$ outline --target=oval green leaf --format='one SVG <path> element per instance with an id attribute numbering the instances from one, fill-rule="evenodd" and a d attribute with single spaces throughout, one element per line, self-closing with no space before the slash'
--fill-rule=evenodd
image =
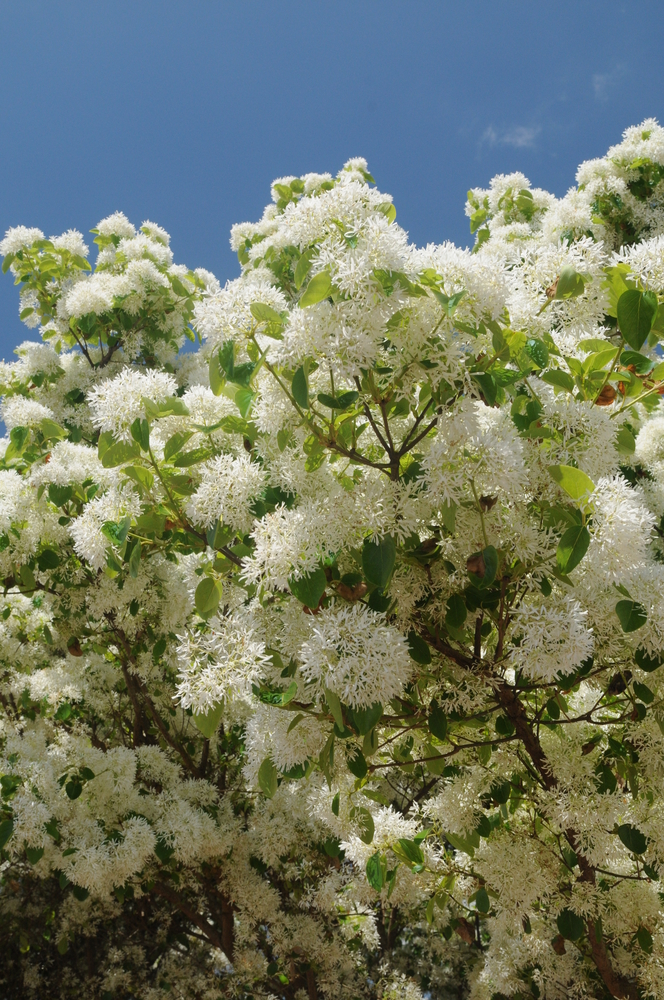
<path id="1" fill-rule="evenodd" d="M 595 483 L 581 470 L 577 468 L 564 465 L 558 466 L 548 466 L 549 473 L 556 483 L 574 500 L 578 502 L 585 498 L 595 490 Z"/>
<path id="2" fill-rule="evenodd" d="M 572 267 L 569 266 L 562 269 L 557 284 L 554 298 L 557 300 L 562 300 L 576 297 L 583 294 L 585 286 L 582 276 Z"/>
<path id="3" fill-rule="evenodd" d="M 332 289 L 332 284 L 329 272 L 325 271 L 321 271 L 312 278 L 309 283 L 299 302 L 300 307 L 304 308 L 317 303 L 328 297 Z"/>
<path id="4" fill-rule="evenodd" d="M 272 798 L 277 790 L 278 784 L 278 775 L 276 767 L 270 758 L 265 758 L 258 770 L 258 781 L 259 787 L 267 798 Z"/>
<path id="5" fill-rule="evenodd" d="M 557 565 L 561 572 L 567 575 L 582 561 L 588 549 L 590 541 L 590 535 L 588 529 L 582 525 L 572 525 L 564 532 L 559 543 L 556 554 Z"/>
<path id="6" fill-rule="evenodd" d="M 441 741 L 445 741 L 447 737 L 448 723 L 447 716 L 435 700 L 431 702 L 430 713 L 428 719 L 428 726 L 429 730 L 435 737 Z"/>
<path id="7" fill-rule="evenodd" d="M 657 298 L 650 293 L 644 293 L 637 289 L 629 289 L 620 296 L 617 305 L 617 313 L 618 325 L 625 341 L 638 352 L 643 345 L 652 327 L 657 311 Z"/>
<path id="8" fill-rule="evenodd" d="M 293 377 L 291 389 L 293 397 L 298 405 L 303 409 L 309 409 L 309 399 L 307 378 L 303 366 L 300 366 L 296 371 Z"/>
<path id="9" fill-rule="evenodd" d="M 366 869 L 367 880 L 369 884 L 375 891 L 380 892 L 384 883 L 380 852 L 377 852 L 371 856 L 367 862 Z"/>
<path id="10" fill-rule="evenodd" d="M 356 777 L 361 779 L 366 776 L 368 769 L 366 760 L 363 754 L 359 748 L 354 748 L 352 752 L 347 759 L 347 765 L 350 772 Z"/>
<path id="11" fill-rule="evenodd" d="M 312 573 L 301 577 L 297 579 L 291 577 L 288 582 L 291 593 L 303 604 L 312 609 L 317 608 L 325 590 L 327 581 L 324 571 L 320 567 Z"/>
<path id="12" fill-rule="evenodd" d="M 101 461 L 104 468 L 109 468 L 118 466 L 140 456 L 140 446 L 134 440 L 131 443 L 119 441 L 112 444 L 104 453 Z"/>
<path id="13" fill-rule="evenodd" d="M 631 600 L 623 600 L 616 603 L 615 610 L 624 632 L 628 633 L 636 631 L 642 627 L 647 621 L 647 614 L 645 608 L 638 602 Z"/>
<path id="14" fill-rule="evenodd" d="M 525 350 L 534 364 L 541 369 L 546 367 L 549 361 L 549 352 L 544 342 L 536 338 L 527 339 Z"/>
<path id="15" fill-rule="evenodd" d="M 567 940 L 575 941 L 582 937 L 585 930 L 585 924 L 582 918 L 569 908 L 565 908 L 557 917 L 557 926 L 560 934 Z"/>
<path id="16" fill-rule="evenodd" d="M 626 848 L 631 852 L 639 855 L 645 852 L 647 845 L 647 840 L 643 833 L 637 828 L 629 824 L 624 824 L 618 827 L 617 831 L 619 838 Z"/>
<path id="17" fill-rule="evenodd" d="M 206 738 L 210 739 L 216 731 L 220 723 L 223 711 L 223 702 L 212 707 L 205 713 L 193 713 L 192 717 L 195 724 L 198 729 Z"/>
<path id="18" fill-rule="evenodd" d="M 205 577 L 197 586 L 195 594 L 195 606 L 197 611 L 201 617 L 207 618 L 213 615 L 217 609 L 221 599 L 222 593 L 221 583 L 211 577 Z"/>
<path id="19" fill-rule="evenodd" d="M 464 625 L 467 615 L 467 610 L 463 597 L 459 594 L 455 594 L 450 596 L 447 601 L 447 610 L 445 618 L 445 623 L 454 628 L 460 628 Z"/>
<path id="20" fill-rule="evenodd" d="M 362 552 L 362 563 L 364 575 L 367 581 L 382 590 L 386 588 L 391 576 L 396 560 L 396 546 L 394 538 L 387 534 L 383 539 L 375 541 L 365 540 Z"/>
<path id="21" fill-rule="evenodd" d="M 425 665 L 431 663 L 431 652 L 427 642 L 412 629 L 408 634 L 408 643 L 410 656 L 417 664 Z"/>

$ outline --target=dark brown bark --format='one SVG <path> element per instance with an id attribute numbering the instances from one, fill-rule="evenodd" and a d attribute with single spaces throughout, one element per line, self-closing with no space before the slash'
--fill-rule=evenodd
<path id="1" fill-rule="evenodd" d="M 546 789 L 551 790 L 557 786 L 557 780 L 552 773 L 538 737 L 528 719 L 524 708 L 515 690 L 504 682 L 498 692 L 500 703 L 515 727 L 517 735 L 523 744 Z M 586 925 L 593 961 L 609 993 L 618 1000 L 638 1000 L 638 992 L 636 986 L 615 972 L 603 940 L 597 938 L 593 921 L 589 920 Z M 577 862 L 581 872 L 581 880 L 594 885 L 596 880 L 596 871 L 579 850 L 578 838 L 574 829 L 566 829 L 565 837 L 577 856 Z"/>
<path id="2" fill-rule="evenodd" d="M 151 890 L 175 906 L 191 923 L 195 925 L 214 946 L 224 951 L 230 962 L 230 957 L 224 948 L 223 937 L 208 921 L 205 917 L 192 907 L 186 900 L 167 885 L 160 882 L 155 882 Z"/>
<path id="3" fill-rule="evenodd" d="M 311 967 L 307 970 L 306 975 L 307 989 L 309 1000 L 317 1000 L 318 996 L 314 972 Z"/>

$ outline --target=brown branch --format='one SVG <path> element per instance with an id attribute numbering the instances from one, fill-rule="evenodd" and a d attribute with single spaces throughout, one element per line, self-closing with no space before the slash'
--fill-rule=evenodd
<path id="1" fill-rule="evenodd" d="M 223 945 L 222 937 L 203 915 L 199 914 L 186 900 L 167 885 L 160 882 L 155 882 L 152 888 L 153 891 L 171 903 L 193 923 L 201 931 L 214 947 L 220 948 L 226 954 L 230 962 L 231 958 L 226 952 Z"/>
<path id="2" fill-rule="evenodd" d="M 413 424 L 404 438 L 401 443 L 398 453 L 400 457 L 413 447 L 409 443 L 411 437 L 425 416 L 433 401 L 431 396 L 425 405 L 422 411 L 415 419 Z"/>
<path id="3" fill-rule="evenodd" d="M 544 787 L 549 791 L 557 787 L 558 782 L 550 767 L 537 735 L 533 731 L 522 703 L 515 688 L 501 680 L 497 692 L 499 702 L 515 728 L 517 736 L 525 748 Z M 617 1000 L 638 1000 L 638 989 L 624 977 L 615 972 L 604 941 L 596 936 L 594 921 L 588 920 L 586 925 L 593 961 L 609 993 Z M 574 829 L 567 829 L 563 833 L 577 856 L 582 881 L 595 885 L 595 869 L 580 851 L 578 837 Z M 435 648 L 463 666 L 471 668 L 475 663 L 437 639 L 432 643 Z M 431 638 L 427 636 L 427 641 L 431 642 Z"/>

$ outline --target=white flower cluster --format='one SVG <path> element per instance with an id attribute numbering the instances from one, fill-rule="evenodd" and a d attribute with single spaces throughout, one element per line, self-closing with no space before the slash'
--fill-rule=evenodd
<path id="1" fill-rule="evenodd" d="M 467 208 L 477 245 L 414 247 L 359 157 L 337 173 L 279 177 L 261 220 L 232 229 L 243 273 L 222 287 L 211 273 L 175 264 L 168 233 L 150 220 L 137 227 L 118 211 L 95 227 L 96 260 L 75 230 L 46 240 L 40 230 L 17 227 L 0 244 L 21 294 L 22 318 L 42 335 L 0 366 L 1 413 L 8 433 L 0 445 L 0 936 L 8 942 L 1 980 L 8 995 L 224 996 L 393 998 L 664 995 L 664 921 L 659 889 L 664 868 L 664 417 L 664 370 L 658 345 L 664 337 L 664 129 L 648 119 L 603 157 L 580 166 L 577 186 L 558 200 L 515 172 L 469 192 Z"/>

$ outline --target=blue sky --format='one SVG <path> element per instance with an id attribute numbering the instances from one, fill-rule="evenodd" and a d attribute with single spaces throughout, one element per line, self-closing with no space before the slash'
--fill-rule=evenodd
<path id="1" fill-rule="evenodd" d="M 176 262 L 211 269 L 222 281 L 239 273 L 227 241 L 231 223 L 260 217 L 273 177 L 310 171 L 337 171 L 350 156 L 365 155 L 380 188 L 394 195 L 399 220 L 415 242 L 470 241 L 463 209 L 467 187 L 487 184 L 493 174 L 520 169 L 536 184 L 561 196 L 572 183 L 578 162 L 604 153 L 626 127 L 652 115 L 664 121 L 663 51 L 664 6 L 661 1 L 557 0 L 553 5 L 521 0 L 293 0 L 157 0 L 53 3 L 49 0 L 28 0 L 0 6 L 0 60 L 4 71 L 0 107 L 0 231 L 17 224 L 37 226 L 50 236 L 74 226 L 85 233 L 101 218 L 120 208 L 138 225 L 148 217 L 171 232 Z M 0 357 L 9 358 L 16 343 L 36 335 L 18 322 L 16 290 L 7 276 L 0 283 Z"/>

